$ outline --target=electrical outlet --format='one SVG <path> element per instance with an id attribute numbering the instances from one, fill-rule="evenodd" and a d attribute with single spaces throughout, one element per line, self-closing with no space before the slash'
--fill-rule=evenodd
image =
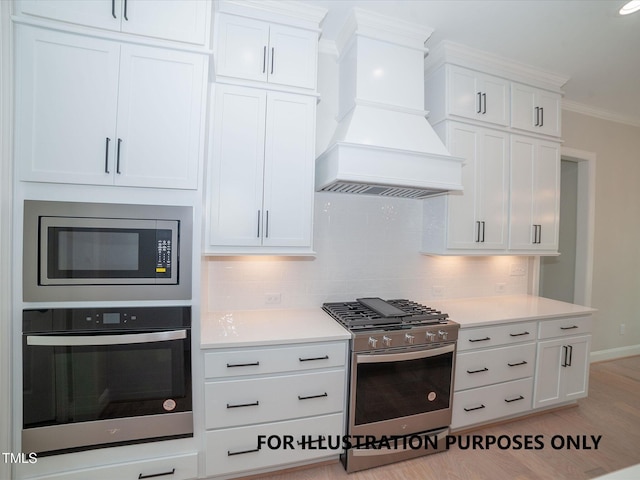
<path id="1" fill-rule="evenodd" d="M 265 304 L 280 304 L 281 302 L 282 297 L 281 293 L 271 293 L 265 295 Z"/>
<path id="2" fill-rule="evenodd" d="M 522 264 L 515 263 L 510 265 L 510 275 L 513 276 L 522 276 L 526 275 L 526 266 Z"/>
<path id="3" fill-rule="evenodd" d="M 619 329 L 619 335 L 625 335 L 626 331 L 626 325 L 624 324 L 620 324 Z"/>
<path id="4" fill-rule="evenodd" d="M 506 284 L 504 283 L 496 283 L 495 286 L 495 291 L 498 293 L 504 293 L 506 290 Z"/>
<path id="5" fill-rule="evenodd" d="M 444 296 L 445 288 L 444 286 L 432 286 L 432 293 L 433 297 L 442 297 Z"/>

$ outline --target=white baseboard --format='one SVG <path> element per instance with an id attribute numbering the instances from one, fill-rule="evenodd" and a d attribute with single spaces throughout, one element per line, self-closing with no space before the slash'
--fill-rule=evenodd
<path id="1" fill-rule="evenodd" d="M 596 351 L 592 351 L 590 354 L 590 363 L 602 361 L 637 355 L 640 355 L 640 345 L 633 345 L 631 346 L 627 346 L 604 350 Z"/>

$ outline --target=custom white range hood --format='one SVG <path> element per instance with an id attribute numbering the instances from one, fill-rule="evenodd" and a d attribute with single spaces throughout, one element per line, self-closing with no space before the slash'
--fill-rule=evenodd
<path id="1" fill-rule="evenodd" d="M 452 157 L 426 119 L 428 113 L 424 109 L 424 57 L 427 51 L 423 45 L 434 30 L 426 27 L 391 19 L 355 7 L 336 42 L 339 53 L 339 79 L 338 124 L 328 147 L 316 160 L 316 191 L 324 191 L 420 198 L 437 193 L 462 190 L 462 159 Z"/>

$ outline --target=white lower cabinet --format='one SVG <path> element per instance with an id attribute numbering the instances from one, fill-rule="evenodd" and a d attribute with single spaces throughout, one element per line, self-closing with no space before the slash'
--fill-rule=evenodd
<path id="1" fill-rule="evenodd" d="M 335 458 L 341 451 L 329 448 L 328 439 L 341 438 L 344 430 L 344 415 L 346 392 L 346 365 L 347 347 L 346 342 L 319 343 L 237 349 L 211 350 L 205 352 L 205 425 L 206 429 L 205 462 L 205 476 L 210 477 L 222 476 L 231 477 L 278 469 L 322 459 Z"/>

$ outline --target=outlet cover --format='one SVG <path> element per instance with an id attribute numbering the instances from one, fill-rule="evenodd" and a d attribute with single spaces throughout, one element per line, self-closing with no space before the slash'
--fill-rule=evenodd
<path id="1" fill-rule="evenodd" d="M 526 266 L 522 264 L 515 263 L 510 265 L 510 275 L 513 276 L 525 276 L 526 274 Z"/>
<path id="2" fill-rule="evenodd" d="M 270 293 L 265 295 L 265 304 L 280 304 L 281 302 L 282 297 L 281 293 Z"/>

